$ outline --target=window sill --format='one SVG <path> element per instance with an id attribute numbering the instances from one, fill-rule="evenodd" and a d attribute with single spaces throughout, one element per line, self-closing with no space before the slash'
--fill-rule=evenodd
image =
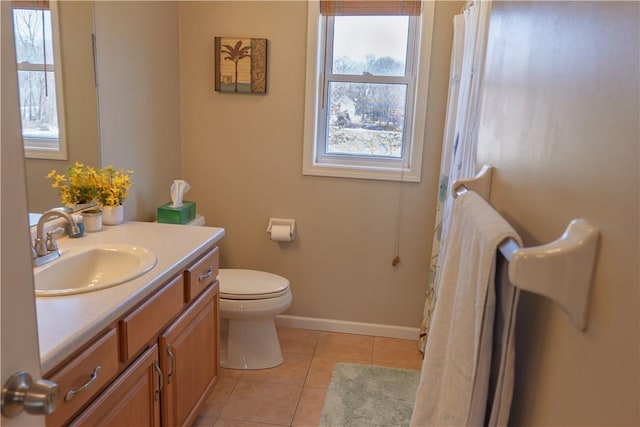
<path id="1" fill-rule="evenodd" d="M 361 179 L 410 182 L 420 182 L 420 171 L 404 170 L 393 169 L 377 167 L 363 167 L 347 166 L 331 164 L 321 164 L 318 163 L 310 165 L 303 165 L 303 175 L 314 176 L 322 176 Z"/>
<path id="2" fill-rule="evenodd" d="M 67 160 L 67 155 L 63 152 L 58 149 L 48 149 L 38 148 L 24 147 L 24 154 L 25 158 L 34 159 L 39 159 L 62 160 Z"/>

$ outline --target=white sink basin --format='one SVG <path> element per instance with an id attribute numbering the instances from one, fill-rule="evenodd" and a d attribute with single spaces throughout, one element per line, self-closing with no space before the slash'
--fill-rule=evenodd
<path id="1" fill-rule="evenodd" d="M 157 261 L 156 255 L 142 247 L 132 245 L 114 244 L 82 247 L 63 252 L 60 258 L 34 270 L 36 296 L 60 296 L 90 292 L 122 284 L 140 276 L 154 267 Z"/>

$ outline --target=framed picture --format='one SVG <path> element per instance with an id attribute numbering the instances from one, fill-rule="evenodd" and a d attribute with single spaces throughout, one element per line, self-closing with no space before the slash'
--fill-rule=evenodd
<path id="1" fill-rule="evenodd" d="M 215 91 L 234 93 L 244 93 L 265 94 L 267 89 L 267 39 L 222 37 L 214 37 L 215 68 Z"/>

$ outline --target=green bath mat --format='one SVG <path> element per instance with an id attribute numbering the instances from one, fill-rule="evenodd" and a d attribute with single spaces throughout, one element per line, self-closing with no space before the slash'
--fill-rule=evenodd
<path id="1" fill-rule="evenodd" d="M 414 370 L 347 363 L 337 363 L 334 368 L 331 381 L 326 396 L 319 423 L 319 427 L 395 427 L 408 426 L 411 419 L 415 396 L 419 381 L 420 371 Z"/>

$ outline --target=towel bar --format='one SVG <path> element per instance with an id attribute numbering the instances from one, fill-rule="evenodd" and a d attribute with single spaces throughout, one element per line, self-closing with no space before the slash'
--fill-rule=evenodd
<path id="1" fill-rule="evenodd" d="M 509 262 L 508 273 L 510 281 L 515 287 L 544 296 L 557 303 L 568 316 L 572 324 L 580 330 L 585 330 L 586 326 L 589 294 L 594 268 L 599 237 L 599 231 L 584 219 L 573 219 L 561 237 L 550 243 L 522 249 L 514 239 L 507 239 L 499 245 L 499 250 Z M 489 203 L 493 167 L 484 165 L 481 170 L 474 178 L 454 181 L 451 194 L 455 198 L 467 191 L 475 191 Z"/>

